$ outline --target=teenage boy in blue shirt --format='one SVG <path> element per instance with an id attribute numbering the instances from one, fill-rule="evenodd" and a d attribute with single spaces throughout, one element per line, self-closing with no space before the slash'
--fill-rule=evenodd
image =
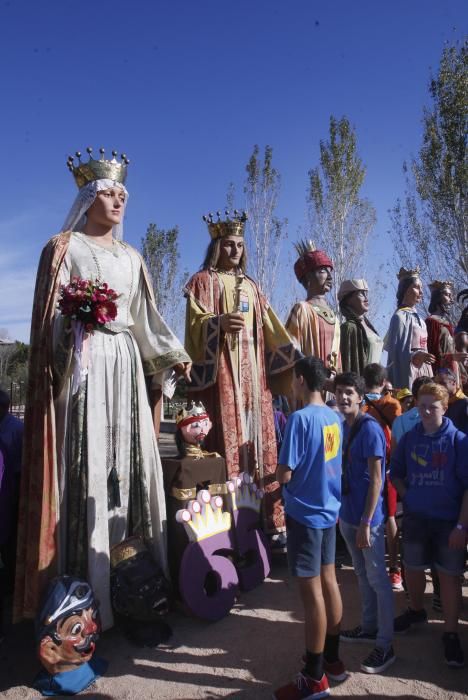
<path id="1" fill-rule="evenodd" d="M 385 477 L 386 442 L 384 432 L 376 420 L 360 410 L 365 392 L 364 379 L 352 371 L 336 376 L 335 381 L 335 391 L 338 407 L 345 418 L 343 436 L 343 476 L 342 503 L 340 513 L 340 529 L 351 556 L 361 595 L 362 611 L 362 622 L 358 627 L 341 632 L 341 640 L 349 642 L 375 642 L 375 647 L 361 664 L 361 670 L 372 674 L 382 672 L 396 660 L 392 646 L 394 609 L 392 587 L 386 571 L 385 556 L 385 523 L 383 501 L 383 489 Z"/>
<path id="2" fill-rule="evenodd" d="M 423 603 L 426 581 L 424 570 L 434 565 L 439 575 L 441 596 L 445 625 L 443 640 L 445 661 L 451 668 L 464 666 L 464 656 L 458 636 L 458 619 L 461 596 L 460 578 L 464 568 L 468 527 L 468 437 L 456 429 L 451 420 L 445 417 L 449 397 L 446 388 L 435 383 L 421 385 L 417 399 L 421 422 L 402 437 L 392 457 L 390 476 L 401 498 L 404 510 L 403 525 L 403 541 L 405 574 L 410 602 L 409 608 L 395 620 L 395 632 L 404 633 L 413 625 L 428 622 Z"/>
<path id="3" fill-rule="evenodd" d="M 305 666 L 294 682 L 277 690 L 273 696 L 278 700 L 297 700 L 322 698 L 329 694 L 328 679 L 339 681 L 345 680 L 347 674 L 338 654 L 340 625 L 342 616 L 342 601 L 335 574 L 336 523 L 340 505 L 341 477 L 341 422 L 339 416 L 323 403 L 322 391 L 327 379 L 327 372 L 322 361 L 314 357 L 305 357 L 295 364 L 295 392 L 304 407 L 289 416 L 279 457 L 277 480 L 282 483 L 286 517 L 288 561 L 291 573 L 298 581 L 305 614 Z"/>

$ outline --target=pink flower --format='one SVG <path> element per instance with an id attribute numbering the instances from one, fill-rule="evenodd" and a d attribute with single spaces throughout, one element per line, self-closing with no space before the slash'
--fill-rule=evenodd
<path id="1" fill-rule="evenodd" d="M 105 302 L 94 305 L 93 314 L 95 320 L 97 324 L 103 325 L 107 322 L 112 321 L 116 318 L 117 312 L 117 308 L 114 302 L 110 301 Z"/>

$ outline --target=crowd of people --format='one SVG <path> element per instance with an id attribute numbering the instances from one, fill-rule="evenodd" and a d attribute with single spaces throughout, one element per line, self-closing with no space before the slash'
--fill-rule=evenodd
<path id="1" fill-rule="evenodd" d="M 333 284 L 333 260 L 309 241 L 298 243 L 294 273 L 307 294 L 282 323 L 248 273 L 244 234 L 247 215 L 237 212 L 205 217 L 211 239 L 203 263 L 184 288 L 187 303 L 185 344 L 181 344 L 158 313 L 146 268 L 139 253 L 123 241 L 123 217 L 128 197 L 125 186 L 128 158 L 93 158 L 90 148 L 87 163 L 78 152 L 67 164 L 80 189 L 60 233 L 48 242 L 41 256 L 34 295 L 19 511 L 8 517 L 15 523 L 8 541 L 17 540 L 14 620 L 35 617 L 46 583 L 57 574 L 78 576 L 88 581 L 100 601 L 103 629 L 113 626 L 113 614 L 109 590 L 111 549 L 134 535 L 151 543 L 152 554 L 168 576 L 165 497 L 157 439 L 162 394 L 170 395 L 177 377 L 185 378 L 190 399 L 202 401 L 214 423 L 205 447 L 225 457 L 227 479 L 247 471 L 264 491 L 261 525 L 274 549 L 285 549 L 304 604 L 306 649 L 304 667 L 295 682 L 275 692 L 277 700 L 323 697 L 329 693 L 328 680 L 343 681 L 348 676 L 339 654 L 339 642 L 370 642 L 374 647 L 360 667 L 367 673 L 381 673 L 395 661 L 392 636 L 428 619 L 423 607 L 426 568 L 432 568 L 435 587 L 445 617 L 444 652 L 448 666 L 463 666 L 464 658 L 457 631 L 468 527 L 468 401 L 464 394 L 468 376 L 468 306 L 455 329 L 449 320 L 454 290 L 448 281 L 432 281 L 428 319 L 423 319 L 417 308 L 424 291 L 418 269 L 399 269 L 396 309 L 384 340 L 369 319 L 369 288 L 364 278 L 344 280 L 338 292 L 339 314 L 326 301 Z M 361 596 L 362 622 L 356 629 L 341 629 L 342 605 L 335 572 L 336 522 L 353 564 Z M 86 322 L 65 311 L 64 296 L 89 293 Z M 407 586 L 410 607 L 394 620 L 393 592 Z M 273 411 L 272 396 L 286 397 L 292 412 L 286 425 L 277 406 Z M 18 462 L 8 456 L 14 484 L 18 488 Z M 404 510 L 402 529 L 396 524 L 398 498 Z M 0 468 L 0 499 L 4 497 L 5 467 Z M 2 551 L 3 564 L 12 572 L 11 555 Z M 400 565 L 399 531 L 403 533 L 403 572 Z M 389 356 L 386 369 L 381 364 L 383 349 Z M 0 414 L 0 439 L 7 417 Z"/>

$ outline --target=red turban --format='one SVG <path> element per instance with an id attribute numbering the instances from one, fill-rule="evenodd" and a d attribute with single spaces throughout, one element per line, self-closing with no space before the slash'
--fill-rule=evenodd
<path id="1" fill-rule="evenodd" d="M 306 273 L 315 269 L 322 267 L 329 267 L 333 269 L 333 263 L 326 253 L 320 250 L 313 251 L 310 251 L 300 257 L 296 262 L 294 266 L 294 271 L 299 282 L 302 280 Z"/>

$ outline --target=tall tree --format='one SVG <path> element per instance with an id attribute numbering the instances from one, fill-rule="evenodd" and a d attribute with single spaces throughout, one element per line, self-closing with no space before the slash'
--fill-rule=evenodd
<path id="1" fill-rule="evenodd" d="M 281 182 L 280 174 L 273 165 L 273 150 L 271 146 L 266 146 L 262 158 L 258 144 L 255 146 L 246 167 L 247 175 L 244 186 L 244 191 L 248 216 L 246 235 L 248 251 L 249 268 L 261 290 L 275 307 L 282 306 L 279 299 L 284 296 L 285 290 L 278 288 L 277 283 L 280 266 L 282 242 L 287 236 L 287 220 L 278 218 L 275 213 L 280 192 Z"/>
<path id="2" fill-rule="evenodd" d="M 141 249 L 143 258 L 147 266 L 153 286 L 157 308 L 167 323 L 178 336 L 183 339 L 184 318 L 182 289 L 188 277 L 187 271 L 179 271 L 179 230 L 177 226 L 169 229 L 159 229 L 155 223 L 150 223 L 145 236 L 141 242 Z"/>
<path id="3" fill-rule="evenodd" d="M 404 200 L 398 200 L 391 212 L 392 220 L 392 236 L 395 246 L 397 264 L 419 264 L 427 281 L 434 277 L 451 279 L 459 286 L 466 286 L 468 270 L 467 190 L 468 174 L 466 144 L 468 105 L 468 40 L 461 45 L 446 47 L 443 51 L 437 75 L 429 82 L 429 92 L 432 102 L 431 107 L 423 109 L 423 138 L 418 157 L 403 166 L 406 184 Z"/>
<path id="4" fill-rule="evenodd" d="M 360 197 L 360 191 L 364 181 L 366 170 L 357 152 L 356 132 L 346 117 L 338 119 L 331 115 L 329 126 L 329 139 L 320 141 L 320 165 L 308 171 L 309 178 L 307 196 L 310 231 L 311 237 L 317 247 L 326 250 L 334 262 L 335 281 L 334 294 L 336 307 L 338 288 L 344 279 L 363 275 L 365 271 L 363 265 L 368 238 L 376 223 L 375 209 L 367 199 Z"/>

